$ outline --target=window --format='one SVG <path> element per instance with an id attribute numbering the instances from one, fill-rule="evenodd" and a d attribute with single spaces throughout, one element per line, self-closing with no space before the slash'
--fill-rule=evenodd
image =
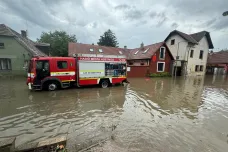
<path id="1" fill-rule="evenodd" d="M 127 64 L 132 65 L 133 65 L 133 62 L 131 61 Z"/>
<path id="2" fill-rule="evenodd" d="M 199 65 L 195 65 L 195 72 L 199 71 Z"/>
<path id="3" fill-rule="evenodd" d="M 91 48 L 90 51 L 91 52 L 95 51 Z"/>
<path id="4" fill-rule="evenodd" d="M 11 70 L 12 69 L 11 64 L 11 59 L 0 58 L 0 70 Z"/>
<path id="5" fill-rule="evenodd" d="M 143 54 L 148 53 L 146 52 L 150 49 L 148 47 L 143 53 Z"/>
<path id="6" fill-rule="evenodd" d="M 157 72 L 164 72 L 165 68 L 165 62 L 157 62 Z"/>
<path id="7" fill-rule="evenodd" d="M 190 54 L 190 58 L 193 58 L 194 52 L 194 50 L 191 50 Z"/>
<path id="8" fill-rule="evenodd" d="M 67 61 L 57 61 L 57 65 L 59 69 L 67 69 Z"/>
<path id="9" fill-rule="evenodd" d="M 175 43 L 175 39 L 172 39 L 171 41 L 171 45 L 174 45 Z"/>
<path id="10" fill-rule="evenodd" d="M 135 52 L 134 55 L 136 55 L 139 51 L 139 50 Z"/>
<path id="11" fill-rule="evenodd" d="M 200 71 L 203 71 L 204 67 L 203 65 L 200 65 Z"/>
<path id="12" fill-rule="evenodd" d="M 159 58 L 161 59 L 165 59 L 165 47 L 161 47 L 160 49 L 160 53 Z"/>
<path id="13" fill-rule="evenodd" d="M 101 49 L 97 50 L 101 53 L 104 51 Z"/>
<path id="14" fill-rule="evenodd" d="M 4 48 L 4 43 L 0 43 L 0 48 Z"/>
<path id="15" fill-rule="evenodd" d="M 203 59 L 203 50 L 200 50 L 200 52 L 199 59 Z"/>

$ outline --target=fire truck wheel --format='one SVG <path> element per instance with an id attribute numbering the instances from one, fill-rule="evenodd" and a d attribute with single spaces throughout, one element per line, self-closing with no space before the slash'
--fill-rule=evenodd
<path id="1" fill-rule="evenodd" d="M 102 88 L 107 88 L 109 85 L 109 81 L 107 80 L 102 80 L 100 84 Z"/>
<path id="2" fill-rule="evenodd" d="M 52 82 L 48 84 L 48 89 L 49 91 L 53 91 L 57 89 L 58 88 L 56 83 Z"/>

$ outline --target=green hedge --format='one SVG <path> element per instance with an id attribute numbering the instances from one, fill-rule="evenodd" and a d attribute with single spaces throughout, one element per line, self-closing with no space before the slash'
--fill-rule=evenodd
<path id="1" fill-rule="evenodd" d="M 162 72 L 160 73 L 155 73 L 149 74 L 149 77 L 171 77 L 171 74 L 167 72 Z"/>

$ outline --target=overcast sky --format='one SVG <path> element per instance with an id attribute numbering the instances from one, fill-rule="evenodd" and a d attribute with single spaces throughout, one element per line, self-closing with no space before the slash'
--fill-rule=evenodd
<path id="1" fill-rule="evenodd" d="M 210 32 L 215 49 L 228 48 L 228 16 L 223 18 L 222 14 L 224 11 L 228 11 L 228 0 L 0 0 L 0 22 L 5 24 L 10 27 L 19 32 L 22 29 L 27 29 L 29 37 L 33 40 L 35 40 L 40 36 L 43 31 L 47 32 L 57 30 L 63 30 L 71 34 L 76 34 L 79 43 L 97 43 L 99 38 L 107 29 L 111 29 L 116 35 L 120 47 L 127 45 L 128 48 L 133 48 L 138 47 L 142 41 L 145 45 L 163 41 L 170 32 L 176 29 L 186 33 L 193 33 L 205 30 Z"/>

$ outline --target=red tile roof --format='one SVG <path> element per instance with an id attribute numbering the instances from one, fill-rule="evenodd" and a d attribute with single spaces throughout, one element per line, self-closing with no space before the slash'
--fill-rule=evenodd
<path id="1" fill-rule="evenodd" d="M 208 60 L 207 63 L 210 64 L 228 64 L 228 51 L 221 51 L 219 52 L 215 52 L 211 54 L 208 56 Z"/>
<path id="2" fill-rule="evenodd" d="M 77 43 L 70 42 L 68 45 L 68 54 L 69 56 L 73 56 L 73 54 L 96 54 L 113 55 L 125 55 L 125 49 L 121 48 L 110 47 L 94 45 L 87 44 Z M 99 49 L 102 49 L 102 53 L 99 52 Z M 93 49 L 93 52 L 90 51 L 90 49 Z M 123 54 L 121 54 L 122 51 Z M 120 50 L 121 52 L 119 52 Z"/>
<path id="3" fill-rule="evenodd" d="M 73 54 L 97 54 L 114 55 L 125 55 L 127 59 L 131 60 L 132 59 L 149 59 L 161 46 L 165 46 L 165 42 L 160 42 L 158 43 L 157 43 L 145 46 L 142 48 L 129 49 L 110 47 L 102 46 L 86 44 L 76 43 L 69 43 L 68 50 L 68 54 L 69 56 L 73 56 Z M 102 53 L 98 51 L 100 50 L 98 49 L 102 49 Z M 90 49 L 94 49 L 93 50 L 91 53 Z M 122 51 L 122 54 L 121 53 Z"/>
<path id="4" fill-rule="evenodd" d="M 146 59 L 151 58 L 151 57 L 160 47 L 164 45 L 164 42 L 160 42 L 158 43 L 157 43 L 149 45 L 143 47 L 143 50 L 142 48 L 138 48 L 129 50 L 129 52 L 127 58 L 130 59 Z M 147 50 L 147 51 L 145 54 L 144 51 L 145 51 Z"/>

